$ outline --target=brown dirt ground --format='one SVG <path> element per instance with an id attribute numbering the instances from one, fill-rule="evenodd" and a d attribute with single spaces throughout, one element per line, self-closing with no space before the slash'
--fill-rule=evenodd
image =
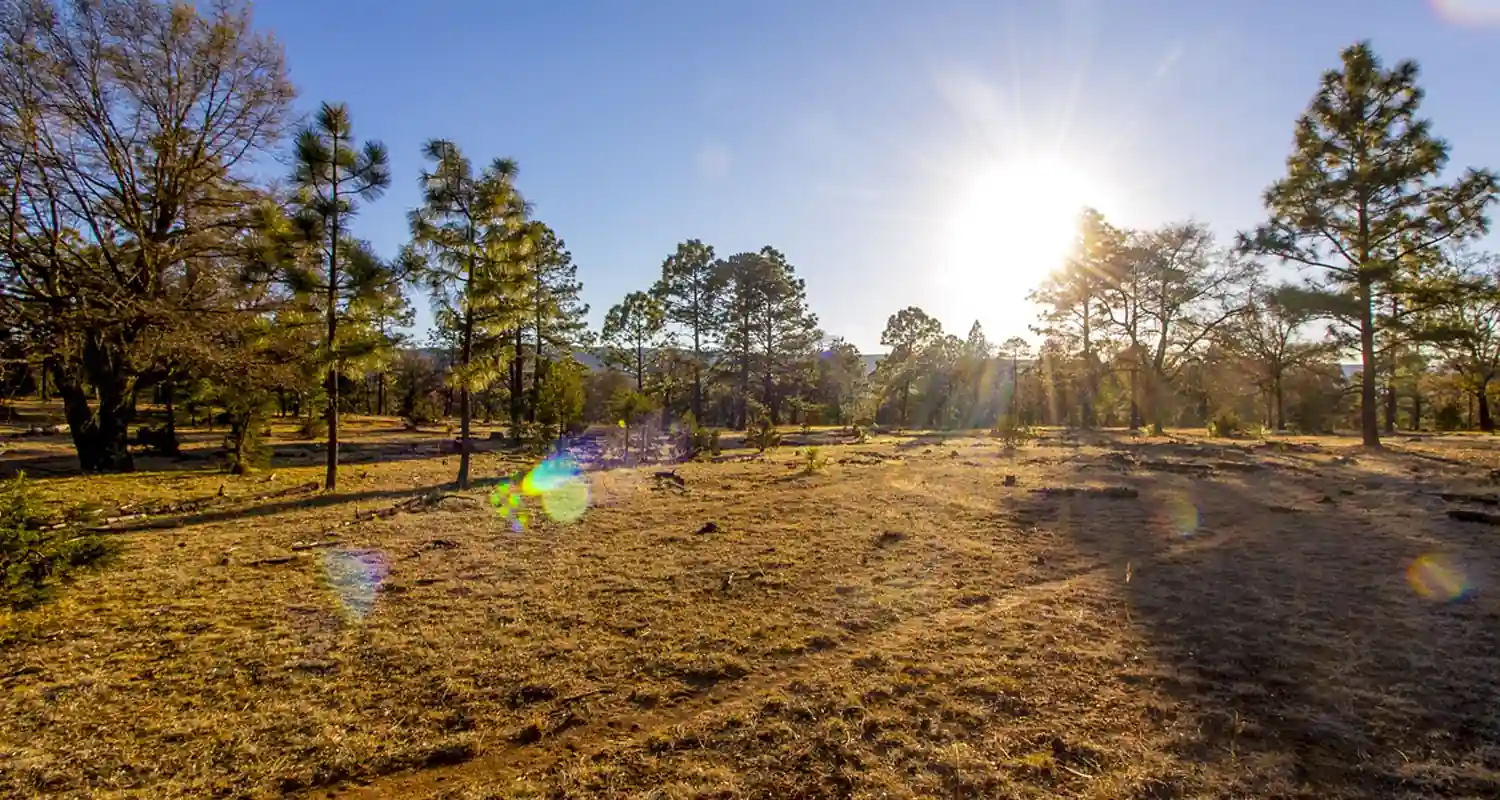
<path id="1" fill-rule="evenodd" d="M 458 460 L 423 450 L 442 434 L 400 434 L 378 419 L 355 424 L 357 442 L 383 442 L 401 457 L 346 466 L 340 491 L 249 503 L 241 499 L 317 478 L 317 458 L 287 459 L 269 476 L 225 477 L 203 464 L 135 475 L 43 479 L 41 490 L 61 506 L 225 496 L 182 517 L 183 527 L 121 534 L 117 563 L 77 578 L 54 603 L 0 620 L 0 796 L 444 798 L 539 797 L 1493 797 L 1500 793 L 1500 548 L 1495 527 L 1447 519 L 1448 508 L 1486 508 L 1434 492 L 1486 493 L 1500 449 L 1487 437 L 1398 437 L 1379 455 L 1339 438 L 1225 442 L 1198 437 L 1046 436 L 1013 454 L 986 437 L 890 437 L 822 450 L 828 466 L 805 476 L 792 446 L 757 460 L 680 465 L 685 491 L 652 478 L 653 467 L 591 474 L 591 510 L 574 525 L 534 518 L 516 534 L 484 502 L 450 497 L 428 510 L 327 530 L 449 480 Z M 1447 604 L 1420 596 L 1406 578 L 1409 564 L 1436 553 L 1467 575 L 1471 594 Z M 376 552 L 388 570 L 366 616 L 350 613 L 361 586 L 339 571 L 349 552 Z M 524 463 L 518 455 L 480 453 L 475 474 L 495 477 Z M 44 458 L 48 443 L 27 438 L 28 459 Z M 294 552 L 293 543 L 331 540 L 335 546 Z"/>

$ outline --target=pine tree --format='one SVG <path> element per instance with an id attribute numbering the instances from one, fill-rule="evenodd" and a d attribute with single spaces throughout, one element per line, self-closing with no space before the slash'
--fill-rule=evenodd
<path id="1" fill-rule="evenodd" d="M 668 321 L 681 327 L 691 339 L 693 382 L 692 409 L 695 419 L 703 420 L 703 397 L 702 374 L 705 368 L 704 349 L 713 346 L 715 297 L 713 293 L 715 285 L 714 276 L 717 266 L 713 247 L 693 238 L 678 245 L 675 253 L 663 261 L 661 277 L 651 292 L 661 301 Z"/>
<path id="2" fill-rule="evenodd" d="M 760 302 L 754 317 L 753 338 L 760 352 L 761 401 L 767 408 L 772 424 L 780 424 L 783 399 L 800 390 L 810 381 L 811 358 L 822 333 L 817 329 L 817 318 L 807 308 L 805 282 L 796 276 L 794 268 L 780 251 L 765 246 L 758 254 L 764 265 L 756 274 L 764 281 L 758 290 Z"/>
<path id="3" fill-rule="evenodd" d="M 323 103 L 313 122 L 299 133 L 294 144 L 292 180 L 297 190 L 294 202 L 302 229 L 319 250 L 316 271 L 304 271 L 305 283 L 320 283 L 326 327 L 327 370 L 326 375 L 328 435 L 325 489 L 332 490 L 337 486 L 340 358 L 338 327 L 341 316 L 351 297 L 370 292 L 374 286 L 388 283 L 389 277 L 368 250 L 349 252 L 348 222 L 358 211 L 358 202 L 377 199 L 391 183 L 386 149 L 377 140 L 358 145 L 354 137 L 349 112 L 346 105 Z"/>
<path id="4" fill-rule="evenodd" d="M 1357 332 L 1362 365 L 1360 430 L 1366 447 L 1380 446 L 1376 401 L 1378 320 L 1377 295 L 1393 281 L 1398 265 L 1444 242 L 1482 235 L 1489 227 L 1484 212 L 1497 193 L 1497 176 L 1487 171 L 1469 169 L 1448 184 L 1437 181 L 1449 161 L 1448 143 L 1432 135 L 1429 122 L 1416 116 L 1424 93 L 1417 84 L 1419 70 L 1415 61 L 1403 61 L 1387 71 L 1367 42 L 1343 50 L 1341 69 L 1327 71 L 1309 108 L 1297 122 L 1294 150 L 1287 162 L 1288 175 L 1268 188 L 1264 199 L 1271 220 L 1239 238 L 1241 249 L 1316 269 L 1321 273 L 1300 298 L 1327 316 Z"/>
<path id="5" fill-rule="evenodd" d="M 755 315 L 760 301 L 759 289 L 765 264 L 756 253 L 739 253 L 716 263 L 709 294 L 715 301 L 712 317 L 723 356 L 715 365 L 718 376 L 729 389 L 730 410 L 730 427 L 743 430 L 747 425 L 749 414 L 750 378 L 754 364 Z"/>
<path id="6" fill-rule="evenodd" d="M 879 365 L 879 375 L 886 387 L 900 386 L 899 420 L 903 427 L 909 423 L 909 403 L 913 384 L 921 373 L 923 353 L 942 337 L 942 325 L 918 307 L 912 306 L 901 310 L 889 317 L 880 340 L 882 346 L 890 348 L 889 352 Z"/>
<path id="7" fill-rule="evenodd" d="M 607 361 L 631 374 L 636 383 L 636 392 L 644 393 L 646 376 L 655 357 L 655 350 L 661 345 L 665 327 L 665 318 L 661 303 L 648 293 L 637 291 L 629 294 L 607 312 L 601 334 L 607 347 Z"/>
<path id="8" fill-rule="evenodd" d="M 435 305 L 456 324 L 458 354 L 448 376 L 459 392 L 460 454 L 457 487 L 470 487 L 472 396 L 475 389 L 490 383 L 511 331 L 520 329 L 523 310 L 519 295 L 523 289 L 520 263 L 531 254 L 534 243 L 526 217 L 528 209 L 514 183 L 518 170 L 516 162 L 499 158 L 478 174 L 456 145 L 446 140 L 430 140 L 424 147 L 424 155 L 432 164 L 420 177 L 424 204 L 409 213 L 412 241 L 406 255 L 414 275 L 431 290 Z"/>
<path id="9" fill-rule="evenodd" d="M 522 262 L 527 323 L 534 343 L 531 393 L 528 414 L 536 422 L 543 389 L 554 365 L 569 361 L 576 350 L 588 343 L 589 333 L 584 319 L 590 307 L 579 299 L 583 284 L 577 279 L 577 269 L 564 241 L 543 223 L 534 222 L 535 245 L 531 255 Z"/>
<path id="10" fill-rule="evenodd" d="M 1448 367 L 1459 376 L 1465 389 L 1476 399 L 1478 428 L 1491 433 L 1496 428 L 1487 389 L 1500 375 L 1500 257 L 1455 248 L 1435 267 L 1426 291 L 1432 300 L 1419 315 L 1413 327 L 1414 340 L 1420 344 L 1430 344 L 1441 354 Z"/>

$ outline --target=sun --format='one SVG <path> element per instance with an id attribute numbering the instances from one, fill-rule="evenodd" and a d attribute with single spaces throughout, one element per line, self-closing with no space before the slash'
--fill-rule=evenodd
<path id="1" fill-rule="evenodd" d="M 1085 206 L 1098 206 L 1096 193 L 1083 175 L 1058 159 L 1026 158 L 998 163 L 976 172 L 950 219 L 947 277 L 961 287 L 981 290 L 1027 292 L 1064 263 L 1075 241 L 1078 215 Z"/>

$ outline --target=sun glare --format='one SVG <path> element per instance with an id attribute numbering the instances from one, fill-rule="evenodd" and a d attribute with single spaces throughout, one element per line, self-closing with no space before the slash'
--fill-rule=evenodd
<path id="1" fill-rule="evenodd" d="M 966 195 L 962 197 L 951 219 L 948 266 L 949 280 L 961 286 L 991 291 L 1025 293 L 1063 263 L 1074 241 L 1078 214 L 1083 207 L 1100 203 L 1083 176 L 1060 161 L 1048 159 L 1024 159 L 997 164 L 976 173 Z"/>

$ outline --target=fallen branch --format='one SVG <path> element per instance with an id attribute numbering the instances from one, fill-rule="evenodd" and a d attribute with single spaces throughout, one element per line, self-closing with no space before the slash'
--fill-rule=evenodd
<path id="1" fill-rule="evenodd" d="M 1479 523 L 1494 526 L 1500 526 L 1500 515 L 1496 515 L 1467 509 L 1452 509 L 1447 511 L 1447 516 L 1458 521 Z"/>
<path id="2" fill-rule="evenodd" d="M 296 551 L 303 551 L 326 547 L 335 546 L 338 542 L 331 540 L 316 541 L 304 543 L 300 542 L 291 545 L 291 550 Z"/>
<path id="3" fill-rule="evenodd" d="M 1436 495 L 1447 502 L 1467 502 L 1480 504 L 1490 506 L 1495 506 L 1500 505 L 1500 497 L 1493 495 L 1485 495 L 1465 493 L 1458 493 L 1440 492 Z"/>
<path id="4" fill-rule="evenodd" d="M 570 703 L 593 696 L 610 693 L 614 691 L 612 688 L 600 688 L 582 692 L 562 698 L 557 701 L 558 706 Z"/>

